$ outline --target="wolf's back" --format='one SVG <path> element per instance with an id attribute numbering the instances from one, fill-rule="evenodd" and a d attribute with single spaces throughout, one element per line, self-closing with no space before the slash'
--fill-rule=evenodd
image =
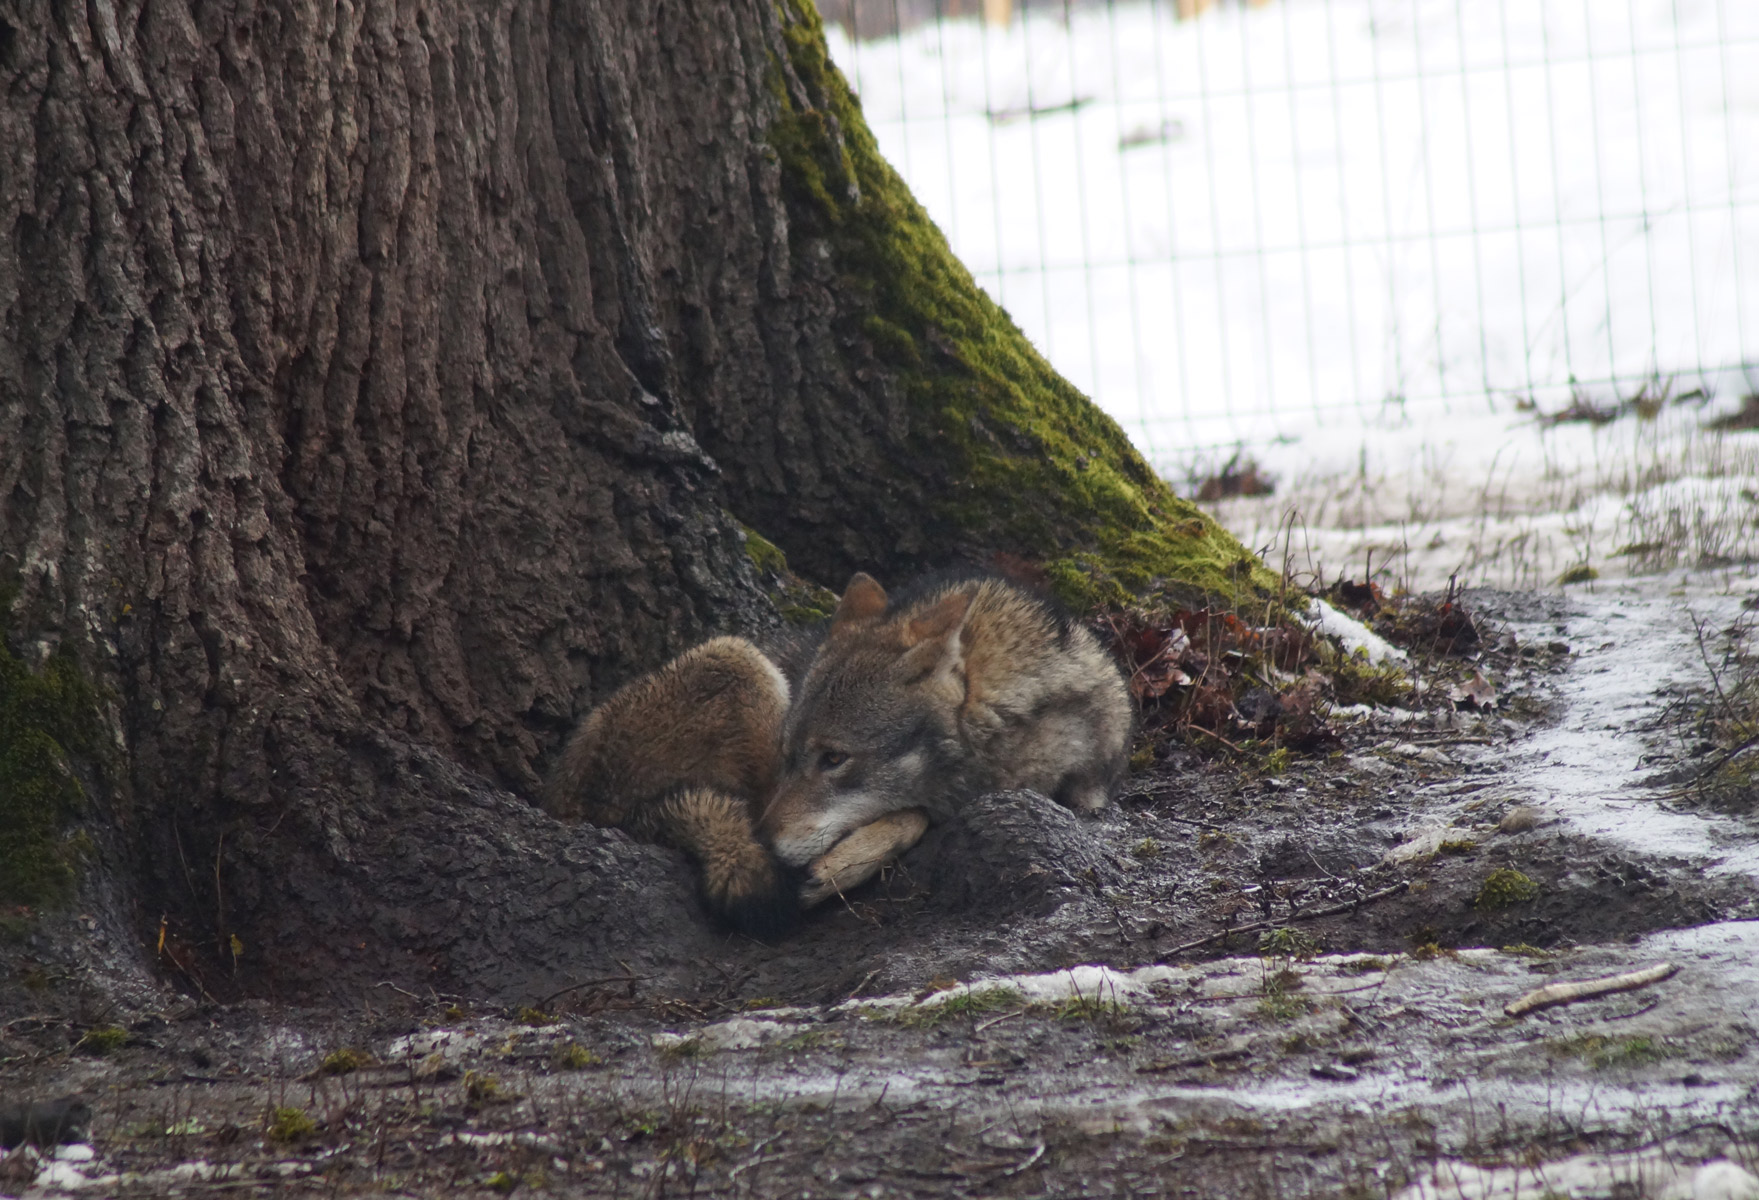
<path id="1" fill-rule="evenodd" d="M 974 755 L 992 768 L 994 787 L 1030 787 L 1080 811 L 1105 807 L 1111 789 L 1125 768 L 1134 710 L 1117 664 L 1088 629 L 1056 610 L 1046 601 L 1000 580 L 986 580 L 974 592 L 964 633 L 968 689 L 960 720 Z"/>

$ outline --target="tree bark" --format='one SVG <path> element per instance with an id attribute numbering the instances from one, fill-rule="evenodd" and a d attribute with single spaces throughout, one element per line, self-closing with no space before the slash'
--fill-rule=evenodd
<path id="1" fill-rule="evenodd" d="M 108 866 L 133 882 L 130 923 L 144 944 L 204 989 L 297 995 L 366 976 L 523 995 L 631 954 L 685 961 L 712 935 L 701 923 L 662 936 L 690 900 L 674 859 L 605 831 L 564 829 L 524 804 L 559 738 L 610 688 L 712 632 L 775 623 L 734 512 L 830 584 L 856 565 L 891 572 L 994 548 L 1044 559 L 1106 546 L 1103 528 L 1082 526 L 1080 488 L 1029 501 L 1035 524 L 983 515 L 999 493 L 965 457 L 932 456 L 947 420 L 1022 462 L 1073 458 L 1129 482 L 1136 525 L 1182 520 L 1228 564 L 1244 554 L 1165 493 L 1113 427 L 1062 384 L 977 290 L 882 163 L 824 49 L 811 7 L 745 0 L 718 3 L 93 0 L 0 7 L 0 582 L 9 589 L 8 644 L 30 663 L 69 654 L 105 696 L 96 718 L 119 747 L 120 765 L 92 812 Z M 941 321 L 887 299 L 926 270 L 951 299 Z M 967 351 L 986 321 L 1012 339 L 1013 383 Z M 875 229 L 905 228 L 929 247 L 901 267 L 876 261 Z M 1007 416 L 1016 399 L 1053 396 L 1044 429 Z"/>

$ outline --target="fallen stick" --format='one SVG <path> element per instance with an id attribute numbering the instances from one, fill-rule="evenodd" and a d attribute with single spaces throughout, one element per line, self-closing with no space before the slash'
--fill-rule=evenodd
<path id="1" fill-rule="evenodd" d="M 1505 1006 L 1505 1015 L 1515 1017 L 1546 1008 L 1615 993 L 1635 990 L 1671 977 L 1680 969 L 1672 963 L 1662 963 L 1647 969 L 1591 980 L 1553 984 L 1534 990 Z"/>
<path id="2" fill-rule="evenodd" d="M 540 1010 L 562 996 L 572 992 L 588 988 L 620 983 L 631 983 L 653 979 L 651 974 L 642 975 L 630 973 L 620 976 L 610 976 L 587 980 L 567 986 L 549 994 L 539 1000 L 534 1007 Z"/>
<path id="3" fill-rule="evenodd" d="M 1001 1022 L 1024 1015 L 1027 1009 L 1018 1009 L 983 1021 L 974 1026 L 973 1033 L 980 1033 Z"/>
<path id="4" fill-rule="evenodd" d="M 1323 908 L 1296 912 L 1281 920 L 1262 920 L 1225 930 L 1172 947 L 1156 957 L 1156 964 L 1165 964 L 1172 956 L 1220 941 L 1236 935 L 1273 929 L 1298 921 L 1310 920 L 1352 912 L 1368 904 L 1406 891 L 1410 885 L 1407 880 L 1354 900 L 1332 905 Z"/>

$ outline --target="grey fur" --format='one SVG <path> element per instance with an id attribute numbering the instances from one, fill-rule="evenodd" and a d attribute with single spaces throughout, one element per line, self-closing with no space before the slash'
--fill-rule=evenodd
<path id="1" fill-rule="evenodd" d="M 1115 663 L 1088 630 L 1059 616 L 1046 602 L 1000 579 L 963 580 L 940 585 L 893 609 L 879 584 L 860 573 L 852 579 L 824 643 L 798 687 L 782 728 L 782 776 L 760 823 L 781 861 L 803 867 L 863 826 L 904 809 L 923 808 L 933 820 L 944 819 L 975 795 L 1000 789 L 1036 790 L 1079 812 L 1103 808 L 1124 768 L 1134 714 L 1127 688 Z"/>

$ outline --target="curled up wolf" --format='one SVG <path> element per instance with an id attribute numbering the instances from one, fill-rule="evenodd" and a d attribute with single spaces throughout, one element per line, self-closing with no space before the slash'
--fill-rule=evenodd
<path id="1" fill-rule="evenodd" d="M 620 689 L 588 716 L 561 753 L 543 800 L 554 815 L 622 828 L 640 838 L 674 845 L 695 859 L 708 907 L 736 928 L 764 938 L 785 932 L 800 911 L 863 882 L 974 796 L 1010 787 L 1036 790 L 1079 812 L 1103 808 L 1124 768 L 1134 714 L 1118 667 L 1090 632 L 1036 595 L 996 577 L 929 581 L 894 599 L 870 576 L 858 573 L 850 581 L 822 639 L 793 681 L 753 643 L 733 636 L 712 639 Z"/>

